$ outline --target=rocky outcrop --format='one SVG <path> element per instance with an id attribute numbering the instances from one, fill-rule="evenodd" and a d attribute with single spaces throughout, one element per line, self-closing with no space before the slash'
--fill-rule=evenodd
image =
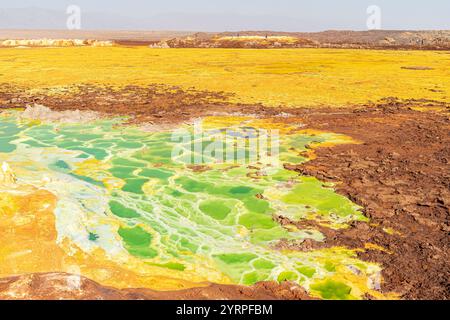
<path id="1" fill-rule="evenodd" d="M 166 41 L 162 41 L 157 43 L 152 44 L 148 47 L 153 48 L 165 49 L 170 48 L 169 44 Z"/>
<path id="2" fill-rule="evenodd" d="M 303 38 L 298 37 L 282 36 L 221 36 L 220 35 L 210 38 L 203 37 L 195 35 L 183 38 L 177 38 L 161 42 L 150 47 L 156 48 L 168 48 L 166 47 L 175 48 L 257 48 L 262 49 L 285 48 L 316 47 L 318 44 L 313 41 Z"/>
<path id="3" fill-rule="evenodd" d="M 67 123 L 83 123 L 98 120 L 100 117 L 99 113 L 92 111 L 69 110 L 61 111 L 53 111 L 49 108 L 45 106 L 37 104 L 32 105 L 34 106 L 27 106 L 25 110 L 19 116 L 21 119 L 49 121 Z"/>
<path id="4" fill-rule="evenodd" d="M 16 177 L 13 171 L 7 162 L 3 162 L 0 168 L 0 182 L 2 182 L 6 184 L 16 183 Z"/>
<path id="5" fill-rule="evenodd" d="M 311 33 L 301 32 L 244 31 L 240 32 L 206 33 L 197 33 L 186 37 L 176 38 L 153 45 L 152 47 L 191 48 L 306 48 L 310 47 L 325 48 L 375 49 L 413 49 L 446 50 L 450 49 L 450 31 L 445 30 L 441 31 L 388 31 L 382 30 L 360 31 L 340 31 L 331 30 L 327 31 Z"/>
<path id="6" fill-rule="evenodd" d="M 78 39 L 8 39 L 0 42 L 0 47 L 69 47 L 84 46 L 103 47 L 107 47 L 112 46 L 115 44 L 111 41 L 88 40 Z"/>

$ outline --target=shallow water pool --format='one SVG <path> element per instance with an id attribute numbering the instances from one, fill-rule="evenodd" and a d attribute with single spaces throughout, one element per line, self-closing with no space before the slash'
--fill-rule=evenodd
<path id="1" fill-rule="evenodd" d="M 254 119 L 242 117 L 213 117 L 202 119 L 200 132 L 197 124 L 180 126 L 176 132 L 146 132 L 137 127 L 122 124 L 120 119 L 99 121 L 87 124 L 66 124 L 21 120 L 13 113 L 0 116 L 0 161 L 8 162 L 17 177 L 17 185 L 30 185 L 45 189 L 57 197 L 55 213 L 58 244 L 67 241 L 88 255 L 101 250 L 109 260 L 144 277 L 150 273 L 153 278 L 161 277 L 161 283 L 145 286 L 157 289 L 176 289 L 208 282 L 251 285 L 261 281 L 293 281 L 309 290 L 311 294 L 328 299 L 357 298 L 368 292 L 374 294 L 373 283 L 379 275 L 380 267 L 357 259 L 354 251 L 343 248 L 335 248 L 305 252 L 276 248 L 280 241 L 295 244 L 307 239 L 323 241 L 325 237 L 315 228 L 299 229 L 293 225 L 281 226 L 275 219 L 281 215 L 295 221 L 309 219 L 331 228 L 346 228 L 351 221 L 366 221 L 358 206 L 334 191 L 333 186 L 311 177 L 300 176 L 295 172 L 284 169 L 284 163 L 298 164 L 308 160 L 314 147 L 323 144 L 349 143 L 349 137 L 331 133 L 306 131 L 294 123 L 288 124 L 282 119 Z M 268 133 L 269 142 L 260 143 Z M 75 254 L 66 248 L 67 255 Z"/>

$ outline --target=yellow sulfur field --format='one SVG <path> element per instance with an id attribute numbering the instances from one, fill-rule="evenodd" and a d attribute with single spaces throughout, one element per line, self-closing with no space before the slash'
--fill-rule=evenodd
<path id="1" fill-rule="evenodd" d="M 320 49 L 290 49 L 264 50 L 242 49 L 152 49 L 141 47 L 132 48 L 122 47 L 96 48 L 64 48 L 0 49 L 0 83 L 16 84 L 30 88 L 43 88 L 65 86 L 73 84 L 109 84 L 120 87 L 130 85 L 162 84 L 180 86 L 185 89 L 194 88 L 199 90 L 222 91 L 235 94 L 234 101 L 246 103 L 261 103 L 272 106 L 341 106 L 375 101 L 387 97 L 426 99 L 448 102 L 450 95 L 450 53 L 427 51 L 387 51 Z"/>

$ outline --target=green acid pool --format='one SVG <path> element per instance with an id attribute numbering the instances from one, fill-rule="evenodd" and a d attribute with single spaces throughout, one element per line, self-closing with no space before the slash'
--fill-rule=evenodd
<path id="1" fill-rule="evenodd" d="M 137 127 L 122 124 L 120 120 L 102 120 L 87 124 L 66 124 L 19 120 L 13 112 L 0 117 L 0 161 L 8 163 L 17 175 L 17 184 L 29 184 L 44 188 L 58 197 L 58 203 L 55 211 L 58 242 L 68 239 L 87 253 L 100 248 L 109 258 L 129 268 L 137 268 L 129 259 L 173 274 L 173 279 L 201 279 L 205 281 L 249 285 L 262 281 L 293 281 L 307 289 L 311 294 L 327 299 L 359 298 L 365 293 L 374 291 L 371 284 L 381 271 L 377 265 L 360 261 L 354 251 L 343 248 L 336 248 L 303 252 L 279 248 L 279 242 L 295 244 L 307 239 L 323 241 L 325 237 L 315 228 L 299 229 L 293 225 L 281 226 L 276 220 L 277 216 L 289 217 L 292 221 L 313 220 L 331 228 L 345 228 L 353 221 L 366 221 L 359 207 L 334 191 L 333 186 L 283 168 L 285 163 L 301 163 L 308 160 L 305 155 L 316 144 L 348 142 L 348 138 L 337 134 L 320 132 L 311 133 L 293 125 L 285 125 L 282 120 L 273 121 L 255 120 L 248 118 L 208 118 L 203 120 L 203 129 L 223 138 L 219 143 L 225 147 L 235 148 L 228 160 L 217 161 L 217 152 L 208 152 L 213 141 L 189 125 L 181 126 L 176 133 L 167 131 L 146 132 Z M 251 139 L 262 139 L 260 132 L 271 132 L 279 129 L 278 142 L 279 150 L 251 156 Z M 191 139 L 184 139 L 180 132 L 188 135 Z M 239 143 L 239 137 L 244 138 L 245 143 Z"/>

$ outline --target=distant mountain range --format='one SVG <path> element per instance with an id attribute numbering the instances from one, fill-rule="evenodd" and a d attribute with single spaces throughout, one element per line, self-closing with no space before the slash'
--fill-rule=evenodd
<path id="1" fill-rule="evenodd" d="M 292 12 L 290 16 L 282 16 L 275 14 L 242 14 L 235 12 L 203 13 L 188 12 L 156 13 L 139 12 L 139 17 L 130 17 L 120 13 L 104 12 L 82 11 L 81 24 L 82 30 L 168 30 L 221 32 L 222 31 L 256 30 L 297 31 L 310 32 L 331 29 L 345 30 L 343 29 L 366 30 L 365 17 L 357 14 L 335 14 L 324 9 L 323 15 L 319 17 L 315 15 L 309 15 L 305 12 Z M 35 7 L 17 8 L 0 8 L 0 29 L 66 29 L 67 14 L 65 5 L 61 4 L 60 10 Z M 396 20 L 391 17 L 385 19 L 386 25 L 395 26 L 399 25 Z M 436 25 L 443 25 L 441 16 L 436 19 Z M 415 24 L 419 26 L 427 26 L 422 22 L 418 20 Z"/>
<path id="2" fill-rule="evenodd" d="M 220 31 L 227 30 L 231 31 L 255 29 L 280 30 L 286 30 L 290 31 L 299 30 L 310 31 L 318 28 L 314 21 L 309 21 L 305 19 L 299 19 L 267 15 L 257 15 L 253 16 L 230 13 L 212 14 L 201 13 L 197 14 L 191 13 L 171 13 L 151 15 L 147 18 L 132 18 L 110 13 L 82 12 L 81 23 L 82 29 L 89 30 L 103 29 L 104 30 L 184 30 L 207 31 Z M 0 9 L 0 29 L 65 29 L 68 16 L 64 10 L 54 10 L 38 8 L 23 8 L 19 9 Z"/>
<path id="3" fill-rule="evenodd" d="M 0 39 L 36 39 L 43 38 L 62 39 L 89 39 L 122 41 L 155 42 L 176 38 L 182 41 L 184 37 L 195 34 L 195 39 L 203 39 L 202 45 L 208 46 L 209 39 L 219 36 L 250 35 L 267 36 L 272 35 L 290 36 L 312 41 L 321 46 L 332 46 L 407 47 L 413 47 L 446 48 L 450 47 L 450 31 L 388 31 L 384 30 L 374 31 L 341 31 L 307 32 L 319 29 L 324 22 L 267 15 L 263 16 L 252 16 L 229 13 L 217 14 L 176 13 L 152 15 L 147 18 L 132 18 L 110 13 L 82 12 L 81 21 L 81 30 L 67 30 L 66 23 L 68 16 L 64 7 L 60 10 L 36 8 L 6 9 L 0 9 Z M 273 31 L 240 31 L 242 30 L 271 30 Z M 304 32 L 282 32 L 272 30 L 297 31 Z"/>

